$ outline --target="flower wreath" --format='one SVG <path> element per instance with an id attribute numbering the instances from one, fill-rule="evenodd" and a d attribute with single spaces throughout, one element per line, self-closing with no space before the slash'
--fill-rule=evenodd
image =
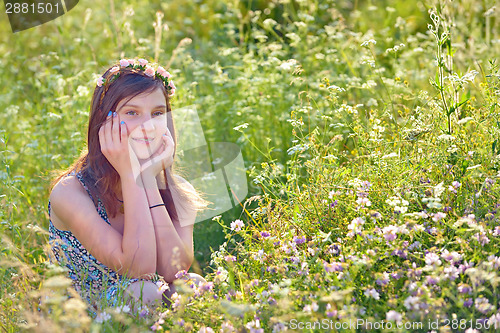
<path id="1" fill-rule="evenodd" d="M 104 76 L 99 77 L 96 81 L 97 86 L 100 87 L 105 86 L 105 90 L 107 90 L 106 88 L 119 77 L 121 68 L 129 68 L 137 70 L 144 71 L 144 74 L 152 78 L 156 77 L 162 80 L 168 92 L 168 96 L 173 96 L 175 92 L 176 88 L 172 80 L 170 80 L 171 74 L 167 71 L 161 66 L 157 66 L 156 69 L 148 63 L 148 61 L 144 59 L 120 59 L 119 64 L 113 67 L 109 70 L 109 74 L 107 78 L 102 77 Z"/>

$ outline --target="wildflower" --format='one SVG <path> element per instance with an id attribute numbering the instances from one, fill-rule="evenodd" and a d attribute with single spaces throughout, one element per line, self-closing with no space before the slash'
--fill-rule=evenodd
<path id="1" fill-rule="evenodd" d="M 486 314 L 490 312 L 494 309 L 494 306 L 490 304 L 488 299 L 483 297 L 478 297 L 480 298 L 476 298 L 474 302 L 475 308 L 480 312 L 484 314 Z"/>
<path id="2" fill-rule="evenodd" d="M 488 319 L 488 323 L 493 327 L 497 328 L 500 327 L 500 312 L 497 312 L 497 313 L 493 315 Z"/>
<path id="3" fill-rule="evenodd" d="M 469 285 L 461 283 L 458 287 L 458 292 L 463 294 L 467 294 L 471 292 L 472 290 L 472 289 Z"/>
<path id="4" fill-rule="evenodd" d="M 434 253 L 430 252 L 426 254 L 425 259 L 426 265 L 431 266 L 437 266 L 441 265 L 441 260 L 440 260 L 438 255 Z"/>
<path id="5" fill-rule="evenodd" d="M 475 234 L 474 237 L 481 245 L 482 246 L 483 246 L 489 243 L 490 241 L 489 239 L 484 232 L 480 232 Z"/>
<path id="6" fill-rule="evenodd" d="M 304 306 L 303 310 L 305 313 L 309 313 L 316 312 L 319 308 L 318 304 L 316 302 L 312 302 L 312 304 Z"/>
<path id="7" fill-rule="evenodd" d="M 496 271 L 500 266 L 500 257 L 498 257 L 494 255 L 490 255 L 488 258 L 489 263 L 493 269 L 494 268 Z"/>
<path id="8" fill-rule="evenodd" d="M 165 291 L 170 290 L 168 283 L 166 283 L 162 281 L 158 281 L 157 283 L 156 281 L 157 288 L 158 286 L 157 293 L 160 295 L 164 293 Z"/>
<path id="9" fill-rule="evenodd" d="M 153 332 L 154 331 L 158 330 L 162 328 L 161 324 L 165 322 L 163 321 L 165 320 L 161 319 L 159 320 L 153 324 L 150 328 Z M 160 322 L 161 321 L 163 322 Z"/>
<path id="10" fill-rule="evenodd" d="M 231 230 L 238 232 L 239 231 L 244 227 L 244 222 L 238 219 L 230 223 Z"/>
<path id="11" fill-rule="evenodd" d="M 381 286 L 384 286 L 388 284 L 389 280 L 389 274 L 387 272 L 383 272 L 385 273 L 382 273 L 382 276 L 376 279 L 376 283 Z"/>
<path id="12" fill-rule="evenodd" d="M 331 304 L 329 302 L 326 306 L 326 313 L 327 317 L 331 318 L 337 316 L 337 310 L 333 309 L 332 308 Z"/>
<path id="13" fill-rule="evenodd" d="M 218 267 L 216 274 L 214 278 L 215 282 L 220 282 L 227 281 L 228 276 L 228 272 L 223 268 L 222 267 Z"/>
<path id="14" fill-rule="evenodd" d="M 288 71 L 290 70 L 299 64 L 297 60 L 293 59 L 289 59 L 286 61 L 282 62 L 282 65 L 281 63 L 280 68 L 286 71 Z"/>
<path id="15" fill-rule="evenodd" d="M 439 279 L 435 277 L 431 276 L 427 276 L 426 279 L 427 284 L 430 285 L 434 285 L 438 283 L 439 281 Z"/>
<path id="16" fill-rule="evenodd" d="M 339 87 L 335 85 L 332 85 L 330 86 L 326 89 L 330 89 L 335 90 L 339 92 L 342 92 L 347 91 L 343 88 Z"/>
<path id="17" fill-rule="evenodd" d="M 366 289 L 364 294 L 366 295 L 364 296 L 375 298 L 373 299 L 379 300 L 380 298 L 379 293 L 374 289 Z"/>
<path id="18" fill-rule="evenodd" d="M 399 228 L 397 226 L 393 225 L 385 227 L 382 230 L 384 237 L 387 241 L 392 241 L 396 239 Z"/>
<path id="19" fill-rule="evenodd" d="M 274 323 L 272 333 L 276 333 L 281 332 L 287 330 L 287 327 L 282 323 L 280 322 L 275 324 Z"/>
<path id="20" fill-rule="evenodd" d="M 199 333 L 214 333 L 214 330 L 210 327 L 202 326 L 198 332 Z"/>
<path id="21" fill-rule="evenodd" d="M 462 255 L 455 251 L 451 252 L 451 253 L 446 249 L 442 251 L 441 256 L 444 259 L 449 262 L 454 264 L 460 262 L 462 259 Z"/>
<path id="22" fill-rule="evenodd" d="M 402 315 L 399 313 L 393 310 L 391 310 L 386 313 L 386 320 L 389 321 L 395 322 L 399 323 L 402 322 Z"/>
<path id="23" fill-rule="evenodd" d="M 377 43 L 374 39 L 370 39 L 366 41 L 365 41 L 360 45 L 363 47 L 369 47 L 371 43 L 372 44 L 375 45 Z"/>
<path id="24" fill-rule="evenodd" d="M 230 321 L 225 321 L 227 322 L 223 322 L 221 326 L 221 333 L 230 333 L 235 331 L 234 327 L 233 326 Z"/>
<path id="25" fill-rule="evenodd" d="M 438 212 L 433 214 L 432 215 L 432 220 L 435 222 L 437 222 L 443 218 L 446 217 L 446 214 L 442 212 Z"/>
<path id="26" fill-rule="evenodd" d="M 97 314 L 97 316 L 94 322 L 101 323 L 105 322 L 111 319 L 111 315 L 104 311 Z"/>
<path id="27" fill-rule="evenodd" d="M 260 326 L 260 320 L 258 319 L 248 322 L 245 326 L 246 328 L 250 330 L 250 333 L 264 333 L 264 331 Z"/>
<path id="28" fill-rule="evenodd" d="M 406 298 L 404 302 L 404 306 L 409 310 L 413 310 L 411 309 L 418 310 L 419 308 L 419 297 L 415 296 L 410 296 Z"/>
<path id="29" fill-rule="evenodd" d="M 454 266 L 450 266 L 445 268 L 444 268 L 443 272 L 444 274 L 444 278 L 446 279 L 450 279 L 448 280 L 453 281 L 459 277 L 459 273 L 458 269 Z"/>
<path id="30" fill-rule="evenodd" d="M 267 231 L 263 231 L 259 234 L 264 238 L 270 237 L 270 233 Z"/>
<path id="31" fill-rule="evenodd" d="M 264 249 L 263 251 L 262 249 L 258 251 L 253 257 L 255 260 L 259 260 L 262 263 L 265 257 Z"/>
<path id="32" fill-rule="evenodd" d="M 306 238 L 304 237 L 300 237 L 294 236 L 293 240 L 298 246 L 298 244 L 302 244 L 306 242 Z"/>
<path id="33" fill-rule="evenodd" d="M 335 262 L 331 263 L 327 263 L 325 261 L 324 265 L 324 268 L 327 273 L 336 272 L 340 272 L 344 269 L 343 268 L 341 264 L 342 263 Z"/>
<path id="34" fill-rule="evenodd" d="M 356 200 L 356 202 L 359 206 L 363 208 L 363 207 L 367 207 L 371 206 L 371 202 L 368 198 L 364 198 L 360 197 Z"/>
<path id="35" fill-rule="evenodd" d="M 360 217 L 356 217 L 358 218 L 354 218 L 348 226 L 348 229 L 352 231 L 352 233 L 360 233 L 362 230 L 362 226 L 365 222 L 364 218 Z"/>
<path id="36" fill-rule="evenodd" d="M 176 279 L 187 278 L 188 274 L 186 270 L 180 270 L 182 271 L 178 271 L 175 275 L 175 277 Z"/>
<path id="37" fill-rule="evenodd" d="M 234 262 L 236 261 L 236 257 L 231 255 L 226 255 L 228 256 L 224 256 L 226 257 L 224 258 L 226 262 Z"/>

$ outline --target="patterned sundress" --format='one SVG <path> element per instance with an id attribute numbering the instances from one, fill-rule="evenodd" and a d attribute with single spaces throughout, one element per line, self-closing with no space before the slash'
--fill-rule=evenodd
<path id="1" fill-rule="evenodd" d="M 142 280 L 136 278 L 130 279 L 118 274 L 103 264 L 88 252 L 74 235 L 69 231 L 60 230 L 55 227 L 50 219 L 50 199 L 48 204 L 49 218 L 49 241 L 55 258 L 59 264 L 68 268 L 69 272 L 69 276 L 73 281 L 73 285 L 75 289 L 90 306 L 89 312 L 95 316 L 97 311 L 103 306 L 115 306 L 123 294 L 123 292 L 131 283 Z M 99 198 L 98 200 L 97 211 L 105 223 L 110 224 L 107 213 L 103 204 Z M 76 176 L 91 198 L 93 198 L 79 171 Z M 149 281 L 155 282 L 159 281 L 159 275 L 155 278 Z M 67 176 L 76 174 L 73 172 Z"/>

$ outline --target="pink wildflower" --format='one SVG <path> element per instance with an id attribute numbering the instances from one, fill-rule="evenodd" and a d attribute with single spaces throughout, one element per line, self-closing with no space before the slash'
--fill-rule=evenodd
<path id="1" fill-rule="evenodd" d="M 238 232 L 239 231 L 244 227 L 244 222 L 238 219 L 230 223 L 231 230 Z"/>
<path id="2" fill-rule="evenodd" d="M 126 59 L 121 59 L 119 62 L 121 67 L 126 67 L 130 65 L 129 61 Z"/>
<path id="3" fill-rule="evenodd" d="M 148 67 L 147 65 L 145 70 L 146 71 L 144 71 L 147 76 L 153 77 L 155 75 L 155 71 L 154 68 L 148 65 Z"/>

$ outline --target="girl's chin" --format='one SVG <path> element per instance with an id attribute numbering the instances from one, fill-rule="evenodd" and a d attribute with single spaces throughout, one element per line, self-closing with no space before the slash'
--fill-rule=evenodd
<path id="1" fill-rule="evenodd" d="M 133 149 L 138 159 L 141 161 L 149 159 L 159 148 L 158 144 L 148 145 L 142 144 L 138 143 L 140 144 L 133 144 Z"/>

